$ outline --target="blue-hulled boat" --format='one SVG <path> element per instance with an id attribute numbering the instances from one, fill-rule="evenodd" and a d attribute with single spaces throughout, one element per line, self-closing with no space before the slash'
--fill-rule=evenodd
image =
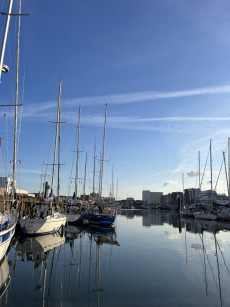
<path id="1" fill-rule="evenodd" d="M 114 213 L 89 213 L 88 216 L 89 223 L 93 224 L 98 225 L 110 226 L 114 224 L 116 216 Z"/>
<path id="2" fill-rule="evenodd" d="M 17 221 L 17 214 L 16 212 L 14 213 L 10 211 L 6 211 L 0 214 L 0 261 L 3 259 L 6 253 L 10 243 L 11 239 L 13 236 L 15 232 L 15 229 Z"/>

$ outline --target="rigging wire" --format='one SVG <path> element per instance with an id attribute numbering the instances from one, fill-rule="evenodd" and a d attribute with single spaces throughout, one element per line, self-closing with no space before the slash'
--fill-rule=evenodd
<path id="1" fill-rule="evenodd" d="M 209 150 L 208 153 L 205 165 L 202 176 L 201 182 L 201 186 L 202 186 L 203 180 L 204 177 L 207 164 L 210 152 Z"/>
<path id="2" fill-rule="evenodd" d="M 23 81 L 22 91 L 21 102 L 21 106 L 19 118 L 18 132 L 17 139 L 17 152 L 19 152 L 18 147 L 19 147 L 19 143 L 21 131 L 22 114 L 23 112 L 24 93 L 24 89 L 25 73 L 25 67 L 24 65 Z"/>
<path id="3" fill-rule="evenodd" d="M 223 157 L 222 161 L 218 175 L 216 182 L 216 184 L 214 190 L 215 192 L 217 187 L 217 186 L 221 172 L 223 164 L 224 164 L 224 159 Z M 228 145 L 227 144 L 225 151 L 226 153 L 227 149 Z"/>
<path id="4" fill-rule="evenodd" d="M 6 149 L 5 164 L 5 177 L 7 173 L 8 157 L 8 136 L 9 138 L 8 123 L 7 109 L 6 107 L 5 113 L 6 111 L 5 115 L 5 119 L 6 133 Z M 9 167 L 8 169 L 8 174 L 9 172 Z"/>
<path id="5" fill-rule="evenodd" d="M 221 165 L 218 175 L 216 183 L 214 190 L 215 192 L 216 190 L 219 178 L 222 168 L 224 161 L 224 159 L 221 164 Z"/>
<path id="6" fill-rule="evenodd" d="M 76 148 L 77 138 L 75 137 L 76 133 L 75 134 L 75 129 L 73 129 L 74 136 L 73 134 L 74 140 L 74 148 L 72 162 L 70 176 L 68 188 L 68 196 L 70 196 L 70 186 L 72 182 L 72 181 L 71 177 L 72 178 L 74 163 L 76 160 L 75 158 L 76 154 Z"/>

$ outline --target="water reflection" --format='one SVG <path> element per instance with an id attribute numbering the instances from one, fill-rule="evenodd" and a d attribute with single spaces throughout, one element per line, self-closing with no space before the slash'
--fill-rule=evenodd
<path id="1" fill-rule="evenodd" d="M 39 275 L 38 282 L 36 279 L 34 289 L 42 292 L 42 306 L 45 306 L 45 298 L 47 283 L 47 269 L 49 257 L 51 251 L 65 243 L 65 237 L 60 235 L 60 233 L 56 233 L 54 234 L 45 235 L 34 237 L 24 237 L 20 238 L 16 246 L 16 259 L 23 262 L 26 260 L 34 263 L 34 268 L 35 270 L 40 267 L 41 270 Z M 47 298 L 49 299 L 51 280 L 52 282 L 52 275 L 53 271 L 54 261 L 55 252 L 53 252 L 52 262 L 51 267 L 49 281 Z"/>
<path id="2" fill-rule="evenodd" d="M 229 224 L 215 221 L 206 221 L 189 219 L 187 220 L 183 220 L 184 225 L 186 230 L 199 235 L 200 243 L 191 244 L 191 248 L 201 253 L 203 259 L 204 279 L 205 289 L 207 297 L 209 294 L 209 289 L 208 272 L 210 273 L 212 278 L 219 293 L 219 297 L 220 305 L 223 306 L 222 289 L 221 274 L 227 273 L 229 275 L 230 273 L 223 251 L 221 248 L 220 242 L 218 242 L 217 235 L 218 232 L 229 229 Z M 208 232 L 209 236 L 215 243 L 210 246 L 206 246 L 204 238 L 205 232 Z M 214 255 L 216 261 L 212 261 L 211 259 Z M 222 273 L 220 267 L 220 266 L 222 266 Z M 224 273 L 223 270 L 227 270 Z"/>
<path id="3" fill-rule="evenodd" d="M 7 257 L 6 255 L 2 261 L 1 260 L 0 269 L 0 300 L 7 300 L 7 292 L 11 281 L 10 270 L 10 266 L 7 259 Z"/>
<path id="4" fill-rule="evenodd" d="M 55 233 L 57 234 L 52 234 L 34 237 L 24 237 L 20 238 L 16 246 L 16 252 L 17 256 L 22 260 L 20 261 L 25 261 L 25 260 L 34 262 L 34 268 L 36 269 L 40 266 L 45 264 L 48 262 L 48 258 L 51 251 L 53 249 L 65 243 L 65 237 L 60 235 L 59 233 Z"/>
<path id="5" fill-rule="evenodd" d="M 1 306 L 59 306 L 158 306 L 226 306 L 230 304 L 229 290 L 230 284 L 230 250 L 229 223 L 220 223 L 216 221 L 204 221 L 192 219 L 179 219 L 177 214 L 169 212 L 149 212 L 137 210 L 126 210 L 117 216 L 115 227 L 98 227 L 74 225 L 67 225 L 60 234 L 37 237 L 16 237 L 12 243 L 8 258 L 15 265 L 9 266 L 8 261 L 4 262 L 0 268 L 2 285 L 7 289 L 2 291 Z"/>

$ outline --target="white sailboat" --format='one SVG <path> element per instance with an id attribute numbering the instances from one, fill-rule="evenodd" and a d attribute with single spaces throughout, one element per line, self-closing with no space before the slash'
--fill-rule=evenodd
<path id="1" fill-rule="evenodd" d="M 62 83 L 60 79 L 59 90 L 58 109 L 57 113 L 56 130 L 55 146 L 54 153 L 53 169 L 52 174 L 51 190 L 50 203 L 48 204 L 49 210 L 44 210 L 41 212 L 38 210 L 32 217 L 28 216 L 21 216 L 19 220 L 21 230 L 23 234 L 34 235 L 39 235 L 43 234 L 54 233 L 58 231 L 66 222 L 66 216 L 58 212 L 53 212 L 53 208 L 52 203 L 53 199 L 53 195 L 54 177 L 55 173 L 56 153 L 57 144 L 58 130 L 60 123 L 61 98 L 61 85 Z"/>
<path id="2" fill-rule="evenodd" d="M 17 224 L 18 215 L 17 211 L 13 207 L 14 201 L 14 197 L 16 193 L 15 183 L 15 179 L 17 156 L 17 148 L 16 144 L 17 136 L 17 118 L 18 96 L 18 82 L 19 74 L 18 76 L 19 68 L 19 48 L 20 26 L 21 2 L 21 0 L 19 2 L 18 24 L 17 37 L 17 52 L 16 75 L 16 82 L 15 103 L 14 126 L 14 139 L 13 162 L 13 167 L 12 190 L 12 195 L 11 208 L 0 213 L 0 261 L 2 261 L 5 256 L 11 240 L 15 232 L 16 222 Z M 6 69 L 7 66 L 3 64 L 5 50 L 8 33 L 13 0 L 10 0 L 8 10 L 5 27 L 3 39 L 1 48 L 0 63 L 0 79 L 2 72 L 6 72 L 10 69 Z M 4 201 L 4 210 L 5 208 L 5 199 Z M 1 149 L 1 143 L 0 145 L 0 151 Z"/>
<path id="3" fill-rule="evenodd" d="M 208 211 L 207 211 L 202 210 L 198 212 L 194 212 L 193 214 L 196 219 L 212 220 L 216 220 L 217 219 L 217 215 L 212 213 Z M 210 165 L 211 183 L 211 189 L 212 201 L 211 199 L 212 206 L 213 208 L 213 196 L 212 173 L 212 156 L 211 139 L 210 141 Z"/>
<path id="4" fill-rule="evenodd" d="M 228 173 L 227 175 L 226 162 L 225 165 L 226 178 L 228 193 L 228 200 L 215 200 L 215 203 L 220 206 L 224 206 L 229 204 L 230 196 L 230 191 L 229 187 L 230 179 L 230 138 L 228 138 Z M 230 221 L 230 208 L 226 207 L 227 208 L 223 207 L 222 209 L 217 211 L 217 218 L 221 220 L 225 220 Z M 223 152 L 224 158 L 224 163 L 225 161 L 225 155 Z"/>

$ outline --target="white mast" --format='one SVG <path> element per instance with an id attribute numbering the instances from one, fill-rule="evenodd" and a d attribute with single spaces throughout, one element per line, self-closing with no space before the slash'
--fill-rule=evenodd
<path id="1" fill-rule="evenodd" d="M 112 197 L 114 200 L 114 167 L 112 167 Z"/>
<path id="2" fill-rule="evenodd" d="M 199 201 L 201 204 L 201 187 L 200 172 L 200 151 L 198 151 L 198 164 L 199 178 Z"/>
<path id="3" fill-rule="evenodd" d="M 211 139 L 210 142 L 210 168 L 211 182 L 211 200 L 213 206 L 213 187 L 212 172 L 212 152 L 211 143 Z"/>
<path id="4" fill-rule="evenodd" d="M 59 200 L 60 188 L 60 139 L 61 127 L 60 129 L 61 125 L 61 102 L 60 103 L 59 117 L 58 130 L 58 175 L 57 192 L 57 196 Z M 59 96 L 59 100 L 61 101 L 61 85 L 60 83 Z M 61 79 L 60 82 L 61 84 Z"/>
<path id="5" fill-rule="evenodd" d="M 84 180 L 83 191 L 83 205 L 85 202 L 85 191 L 86 179 L 87 165 L 87 153 L 86 153 L 85 168 Z"/>
<path id="6" fill-rule="evenodd" d="M 182 179 L 183 193 L 183 210 L 185 206 L 184 207 L 185 203 L 184 200 L 185 196 L 184 183 L 184 173 L 182 173 Z"/>
<path id="7" fill-rule="evenodd" d="M 78 134 L 77 149 L 77 154 L 76 169 L 75 184 L 75 191 L 76 203 L 77 201 L 77 191 L 78 185 L 77 187 L 78 177 L 78 171 L 79 155 L 79 149 L 80 133 L 80 119 L 81 109 L 81 105 L 79 105 L 79 109 L 78 124 Z"/>
<path id="8" fill-rule="evenodd" d="M 228 190 L 229 202 L 230 200 L 230 136 L 228 139 Z"/>
<path id="9" fill-rule="evenodd" d="M 95 197 L 95 171 L 96 157 L 96 137 L 95 135 L 95 139 L 94 154 L 94 161 L 93 176 L 93 197 Z"/>
<path id="10" fill-rule="evenodd" d="M 53 192 L 54 180 L 55 172 L 56 156 L 57 143 L 58 135 L 58 129 L 60 122 L 60 117 L 61 101 L 61 90 L 62 80 L 60 80 L 59 87 L 59 91 L 58 106 L 57 115 L 56 128 L 55 145 L 54 151 L 53 166 L 52 174 L 51 189 L 51 197 L 53 196 Z"/>
<path id="11" fill-rule="evenodd" d="M 17 117 L 18 99 L 18 89 L 19 71 L 19 51 L 20 33 L 20 23 L 21 5 L 21 0 L 19 0 L 19 10 L 18 23 L 17 42 L 17 54 L 16 73 L 16 81 L 15 100 L 15 106 L 14 125 L 14 142 L 13 161 L 13 178 L 12 191 L 12 195 L 14 195 L 16 191 L 15 182 L 15 177 L 17 158 Z"/>
<path id="12" fill-rule="evenodd" d="M 100 184 L 100 193 L 99 197 L 101 198 L 102 194 L 102 190 L 103 176 L 103 172 L 104 156 L 105 141 L 106 131 L 106 126 L 107 110 L 107 104 L 105 104 L 106 108 L 105 109 L 105 116 L 104 129 L 103 144 L 102 153 L 101 168 Z"/>
<path id="13" fill-rule="evenodd" d="M 118 179 L 117 177 L 117 181 L 116 192 L 116 202 L 118 199 Z"/>
<path id="14" fill-rule="evenodd" d="M 5 26 L 4 35 L 1 48 L 0 63 L 0 83 L 1 81 L 1 77 L 3 62 L 5 50 L 6 42 L 8 33 L 9 25 L 11 14 L 12 7 L 13 1 L 14 0 L 10 0 L 9 3 L 8 12 Z M 20 17 L 19 15 L 19 19 L 20 21 Z M 20 2 L 19 7 L 21 4 Z"/>
<path id="15" fill-rule="evenodd" d="M 227 186 L 227 190 L 229 193 L 229 187 L 228 178 L 228 174 L 226 164 L 225 152 L 223 152 L 223 158 L 225 170 L 226 182 Z"/>
<path id="16" fill-rule="evenodd" d="M 201 189 L 200 175 L 200 151 L 198 151 L 198 161 L 199 175 L 199 189 Z"/>
<path id="17" fill-rule="evenodd" d="M 98 201 L 101 197 L 101 172 L 102 166 L 101 168 L 102 159 L 102 155 L 100 150 L 100 161 L 99 159 L 100 163 L 100 167 L 99 178 L 99 186 L 97 199 Z"/>

